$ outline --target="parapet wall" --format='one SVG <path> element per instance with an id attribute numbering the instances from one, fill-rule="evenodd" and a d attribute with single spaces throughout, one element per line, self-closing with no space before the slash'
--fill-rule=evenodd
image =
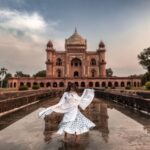
<path id="1" fill-rule="evenodd" d="M 138 95 L 134 95 L 119 93 L 112 92 L 99 90 L 95 90 L 95 93 L 96 97 L 101 98 L 112 101 L 122 104 L 129 107 L 137 110 L 142 112 L 149 113 L 150 113 L 150 99 L 143 98 L 143 97 Z"/>

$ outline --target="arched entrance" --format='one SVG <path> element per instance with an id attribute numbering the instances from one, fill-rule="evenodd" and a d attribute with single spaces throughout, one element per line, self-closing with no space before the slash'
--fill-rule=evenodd
<path id="1" fill-rule="evenodd" d="M 31 83 L 29 82 L 27 82 L 27 86 L 30 88 L 31 87 Z"/>
<path id="2" fill-rule="evenodd" d="M 106 87 L 106 82 L 102 82 L 102 87 Z"/>
<path id="3" fill-rule="evenodd" d="M 46 84 L 46 87 L 50 87 L 51 85 L 50 81 L 49 83 L 48 81 Z"/>
<path id="4" fill-rule="evenodd" d="M 40 87 L 44 87 L 44 83 L 42 81 L 40 84 Z"/>
<path id="5" fill-rule="evenodd" d="M 97 83 L 96 81 L 95 86 L 95 87 L 99 87 L 100 86 L 98 81 Z"/>
<path id="6" fill-rule="evenodd" d="M 74 72 L 74 77 L 79 77 L 79 72 L 77 71 Z"/>
<path id="7" fill-rule="evenodd" d="M 53 85 L 53 87 L 57 87 L 57 82 L 54 82 Z"/>
<path id="8" fill-rule="evenodd" d="M 114 87 L 118 87 L 119 85 L 117 81 L 114 83 Z"/>
<path id="9" fill-rule="evenodd" d="M 64 87 L 64 82 L 60 82 L 59 85 L 59 87 Z"/>
<path id="10" fill-rule="evenodd" d="M 85 87 L 85 82 L 81 82 L 81 87 Z"/>
<path id="11" fill-rule="evenodd" d="M 89 82 L 89 87 L 93 87 L 93 82 Z"/>
<path id="12" fill-rule="evenodd" d="M 20 86 L 24 86 L 24 83 L 22 82 L 21 81 Z"/>
<path id="13" fill-rule="evenodd" d="M 123 82 L 121 82 L 121 87 L 125 87 L 125 83 Z"/>
<path id="14" fill-rule="evenodd" d="M 91 71 L 91 77 L 95 77 L 96 75 L 96 71 L 97 70 L 93 69 Z"/>
<path id="15" fill-rule="evenodd" d="M 108 87 L 112 87 L 112 82 L 110 82 L 112 81 L 108 82 Z"/>
<path id="16" fill-rule="evenodd" d="M 57 77 L 61 77 L 61 73 L 62 74 L 60 69 L 57 69 L 56 74 L 57 72 Z"/>
<path id="17" fill-rule="evenodd" d="M 78 82 L 75 82 L 75 84 L 78 88 L 79 85 Z"/>
<path id="18" fill-rule="evenodd" d="M 82 63 L 80 59 L 78 58 L 73 58 L 71 61 L 70 68 L 70 72 L 69 70 L 71 77 L 73 77 L 77 78 L 82 76 Z"/>

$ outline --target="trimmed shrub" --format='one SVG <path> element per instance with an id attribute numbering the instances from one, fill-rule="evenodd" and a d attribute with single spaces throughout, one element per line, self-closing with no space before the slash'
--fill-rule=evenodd
<path id="1" fill-rule="evenodd" d="M 145 88 L 148 90 L 150 90 L 150 81 L 149 81 L 145 83 Z"/>
<path id="2" fill-rule="evenodd" d="M 130 90 L 131 88 L 130 84 L 129 86 L 128 84 L 125 88 L 125 89 Z"/>
<path id="3" fill-rule="evenodd" d="M 19 88 L 20 91 L 24 90 L 28 90 L 28 87 L 25 85 L 21 85 Z"/>
<path id="4" fill-rule="evenodd" d="M 35 90 L 40 88 L 41 87 L 37 84 L 35 85 L 33 85 L 32 88 L 33 89 Z"/>

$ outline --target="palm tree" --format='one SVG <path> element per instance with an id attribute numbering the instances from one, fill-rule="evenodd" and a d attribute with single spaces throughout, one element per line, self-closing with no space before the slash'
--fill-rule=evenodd
<path id="1" fill-rule="evenodd" d="M 1 89 L 3 86 L 3 81 L 5 78 L 7 69 L 3 67 L 4 68 L 1 68 L 0 73 L 0 77 L 1 85 Z"/>

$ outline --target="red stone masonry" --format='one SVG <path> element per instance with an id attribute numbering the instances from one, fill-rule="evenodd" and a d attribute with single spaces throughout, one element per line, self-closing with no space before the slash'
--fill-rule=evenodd
<path id="1" fill-rule="evenodd" d="M 75 29 L 75 32 L 69 38 L 65 40 L 65 50 L 63 51 L 59 51 L 55 50 L 55 49 L 52 42 L 48 41 L 46 49 L 46 77 L 40 78 L 10 78 L 9 80 L 8 87 L 11 88 L 17 88 L 21 85 L 26 85 L 30 88 L 31 88 L 33 84 L 39 84 L 41 88 L 65 88 L 69 82 L 74 82 L 80 87 L 115 87 L 125 87 L 129 85 L 132 86 L 137 87 L 141 86 L 141 82 L 140 78 L 119 77 L 115 77 L 107 78 L 106 75 L 106 60 L 105 55 L 106 51 L 104 42 L 100 42 L 96 51 L 87 51 L 87 42 Z"/>

